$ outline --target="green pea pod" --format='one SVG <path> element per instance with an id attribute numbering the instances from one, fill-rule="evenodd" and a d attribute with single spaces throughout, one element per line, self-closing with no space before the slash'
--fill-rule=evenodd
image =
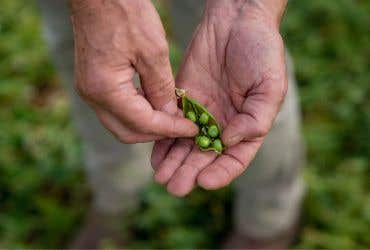
<path id="1" fill-rule="evenodd" d="M 189 112 L 194 112 L 196 116 L 196 119 L 192 119 L 198 125 L 199 129 L 199 133 L 196 138 L 200 139 L 199 138 L 203 136 L 208 137 L 210 140 L 209 146 L 205 147 L 199 144 L 199 140 L 196 139 L 195 142 L 199 147 L 203 151 L 214 151 L 220 154 L 225 149 L 223 145 L 220 137 L 222 133 L 221 128 L 214 116 L 200 103 L 196 100 L 188 97 L 187 98 L 185 90 L 181 89 L 176 89 L 176 95 L 181 98 L 182 104 L 182 110 L 186 117 Z M 208 134 L 210 126 L 214 130 L 215 125 L 219 132 L 213 134 L 217 136 L 211 136 Z M 208 115 L 209 119 L 203 119 L 207 117 Z M 221 147 L 220 145 L 219 141 L 221 143 Z M 216 141 L 216 144 L 213 142 Z"/>

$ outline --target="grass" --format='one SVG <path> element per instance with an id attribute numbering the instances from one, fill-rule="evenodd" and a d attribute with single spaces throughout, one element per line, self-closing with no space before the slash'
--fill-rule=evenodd
<path id="1" fill-rule="evenodd" d="M 309 249 L 353 249 L 370 248 L 370 144 L 370 14 L 370 1 L 339 1 L 302 0 L 290 2 L 283 28 L 283 35 L 294 58 L 299 86 L 304 118 L 304 132 L 307 143 L 309 163 L 304 173 L 308 188 L 303 215 L 303 230 L 295 247 Z M 40 19 L 34 5 L 25 0 L 2 0 L 0 12 L 0 216 L 0 248 L 52 248 L 63 247 L 77 229 L 89 204 L 89 191 L 83 175 L 82 146 L 71 124 L 68 100 L 59 84 L 59 80 L 49 60 L 44 42 L 40 34 Z M 172 198 L 159 186 L 150 183 L 142 192 L 140 208 L 131 212 L 129 218 L 123 219 L 124 231 L 132 236 L 131 246 L 139 248 L 216 248 L 230 227 L 233 193 L 231 187 L 214 193 L 198 190 L 185 199 Z M 173 45 L 171 60 L 176 64 L 181 57 Z M 162 17 L 167 13 L 161 9 Z"/>

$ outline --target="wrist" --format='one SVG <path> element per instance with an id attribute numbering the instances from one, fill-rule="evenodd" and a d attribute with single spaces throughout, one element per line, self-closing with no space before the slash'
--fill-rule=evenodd
<path id="1" fill-rule="evenodd" d="M 271 24 L 272 26 L 279 27 L 287 4 L 288 0 L 240 0 L 236 1 L 226 0 L 208 0 L 206 7 L 206 12 L 212 16 L 218 16 L 219 18 L 223 18 L 231 13 L 239 13 L 238 15 L 241 20 L 245 18 L 250 21 L 252 19 L 262 21 Z"/>
<path id="2" fill-rule="evenodd" d="M 94 6 L 98 5 L 101 1 L 102 0 L 69 0 L 70 9 L 72 13 L 73 14 L 78 12 L 79 10 Z"/>
<path id="3" fill-rule="evenodd" d="M 270 22 L 274 25 L 278 27 L 280 26 L 287 4 L 288 0 L 247 0 L 246 2 L 247 8 L 245 9 L 249 9 L 259 15 L 266 20 Z"/>
<path id="4" fill-rule="evenodd" d="M 112 11 L 116 9 L 125 9 L 127 12 L 134 13 L 139 10 L 147 8 L 148 4 L 152 5 L 150 0 L 95 0 L 69 0 L 70 9 L 72 12 L 72 14 L 75 14 L 86 9 L 92 9 L 96 11 L 100 11 L 107 10 Z"/>

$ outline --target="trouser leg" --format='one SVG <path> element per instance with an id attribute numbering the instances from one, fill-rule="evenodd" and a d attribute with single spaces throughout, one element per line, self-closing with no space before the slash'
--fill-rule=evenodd
<path id="1" fill-rule="evenodd" d="M 61 78 L 62 83 L 71 100 L 72 116 L 78 132 L 84 143 L 84 153 L 87 177 L 93 192 L 93 203 L 96 209 L 105 213 L 116 213 L 121 212 L 135 203 L 137 191 L 148 179 L 151 175 L 151 169 L 149 161 L 150 150 L 151 146 L 147 144 L 129 145 L 125 145 L 120 143 L 105 129 L 101 125 L 93 111 L 88 107 L 76 93 L 73 88 L 74 54 L 72 29 L 68 9 L 68 5 L 67 1 L 61 0 L 38 0 L 43 18 L 44 32 L 49 46 L 53 61 Z"/>
<path id="2" fill-rule="evenodd" d="M 289 229 L 296 221 L 299 215 L 302 200 L 304 192 L 304 186 L 300 174 L 302 168 L 305 164 L 305 152 L 300 130 L 301 125 L 296 82 L 294 78 L 291 60 L 287 55 L 289 78 L 289 89 L 285 101 L 272 129 L 266 139 L 253 162 L 242 176 L 237 180 L 236 185 L 237 189 L 234 216 L 234 220 L 237 231 L 244 234 L 258 238 L 271 238 L 280 234 Z"/>
<path id="3" fill-rule="evenodd" d="M 305 163 L 304 149 L 300 131 L 300 111 L 298 101 L 297 88 L 293 73 L 292 61 L 287 57 L 289 72 L 289 90 L 285 101 L 273 128 L 270 132 L 252 164 L 243 175 L 237 180 L 236 185 L 237 192 L 235 204 L 234 219 L 236 230 L 247 235 L 263 238 L 273 237 L 287 229 L 294 223 L 298 215 L 304 190 L 303 183 L 299 176 L 301 168 Z M 171 0 L 170 5 L 174 23 L 174 35 L 180 45 L 184 49 L 200 19 L 205 0 Z"/>

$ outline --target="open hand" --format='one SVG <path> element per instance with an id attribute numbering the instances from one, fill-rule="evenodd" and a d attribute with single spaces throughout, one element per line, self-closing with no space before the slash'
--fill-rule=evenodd
<path id="1" fill-rule="evenodd" d="M 208 1 L 203 19 L 196 31 L 186 53 L 184 61 L 177 78 L 178 87 L 187 90 L 187 95 L 198 100 L 211 111 L 224 129 L 222 139 L 228 149 L 220 156 L 213 152 L 201 152 L 191 139 L 164 140 L 157 142 L 153 150 L 152 163 L 156 173 L 154 178 L 160 183 L 166 185 L 169 192 L 175 195 L 182 196 L 187 194 L 197 185 L 207 189 L 217 189 L 227 185 L 244 171 L 254 157 L 270 129 L 282 103 L 287 90 L 287 81 L 283 42 L 278 29 L 280 18 L 268 11 L 260 1 L 243 1 L 216 0 Z"/>

